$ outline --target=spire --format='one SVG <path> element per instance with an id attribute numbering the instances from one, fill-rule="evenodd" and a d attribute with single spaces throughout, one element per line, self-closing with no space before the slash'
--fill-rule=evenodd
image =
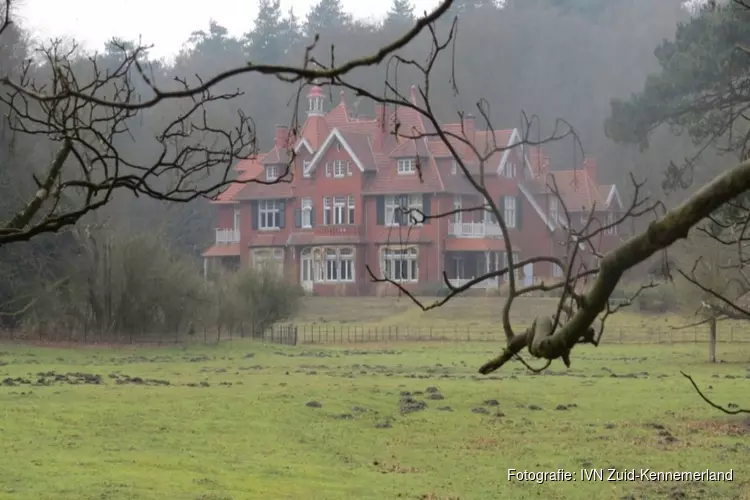
<path id="1" fill-rule="evenodd" d="M 308 94 L 308 116 L 323 116 L 324 114 L 323 105 L 325 97 L 321 87 L 317 86 L 313 86 Z"/>

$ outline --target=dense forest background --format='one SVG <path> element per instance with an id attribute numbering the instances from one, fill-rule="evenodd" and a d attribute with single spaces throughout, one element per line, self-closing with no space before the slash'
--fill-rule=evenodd
<path id="1" fill-rule="evenodd" d="M 690 19 L 680 0 L 508 0 L 500 6 L 491 0 L 460 0 L 438 28 L 446 34 L 455 15 L 458 19 L 455 57 L 445 56 L 432 75 L 433 105 L 443 120 L 455 120 L 457 110 L 471 110 L 480 97 L 489 102 L 495 128 L 521 126 L 521 112 L 539 116 L 542 135 L 550 132 L 556 118 L 564 118 L 577 129 L 586 154 L 597 158 L 602 180 L 621 183 L 626 191 L 629 172 L 648 177 L 651 187 L 658 189 L 661 170 L 691 145 L 664 132 L 654 138 L 648 151 L 618 146 L 607 139 L 602 128 L 613 98 L 624 98 L 641 89 L 648 74 L 659 68 L 653 50 L 663 39 L 673 37 L 677 23 Z M 42 299 L 94 287 L 93 281 L 102 279 L 102 241 L 119 243 L 120 269 L 137 274 L 137 267 L 123 267 L 155 252 L 170 256 L 161 265 L 179 262 L 174 272 L 187 269 L 213 240 L 214 212 L 206 200 L 174 205 L 122 196 L 71 230 L 0 248 L 0 321 L 13 324 L 20 312 L 41 311 Z M 170 61 L 150 60 L 156 81 L 168 82 L 177 76 L 193 81 L 250 61 L 294 65 L 299 64 L 315 33 L 321 34 L 313 55 L 328 62 L 333 44 L 337 61 L 369 53 L 406 32 L 416 17 L 407 0 L 395 0 L 385 20 L 377 24 L 352 18 L 337 0 L 321 0 L 306 13 L 282 12 L 278 0 L 260 0 L 257 19 L 247 19 L 247 34 L 231 38 L 225 28 L 213 21 L 186 40 L 181 51 Z M 213 104 L 209 111 L 231 128 L 239 110 L 254 118 L 259 150 L 267 150 L 273 139 L 274 125 L 291 123 L 296 88 L 269 77 L 245 75 L 222 82 L 220 90 L 240 89 L 244 94 L 236 99 Z M 32 172 L 49 162 L 54 152 L 43 137 L 14 135 L 4 120 L 0 125 L 0 217 L 7 218 L 33 191 Z M 45 41 L 28 38 L 20 25 L 15 25 L 0 47 L 0 73 L 14 75 L 24 61 Z M 163 116 L 145 111 L 130 125 L 134 137 L 119 146 L 133 156 L 149 154 L 149 133 Z M 582 159 L 572 142 L 550 146 L 551 168 L 568 168 Z M 382 93 L 385 65 L 352 73 L 350 79 Z M 421 37 L 405 49 L 405 54 L 424 59 L 432 45 L 428 37 Z M 122 55 L 116 44 L 109 44 L 97 54 L 101 65 L 115 65 Z M 367 102 L 355 104 L 360 114 L 373 112 Z M 402 74 L 400 84 L 422 83 Z M 451 87 L 453 74 L 460 92 L 457 96 Z M 43 63 L 33 69 L 44 75 Z"/>

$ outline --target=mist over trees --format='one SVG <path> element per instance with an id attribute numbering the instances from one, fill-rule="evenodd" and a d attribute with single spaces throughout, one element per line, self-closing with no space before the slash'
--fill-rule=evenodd
<path id="1" fill-rule="evenodd" d="M 664 169 L 670 159 L 680 156 L 686 142 L 664 133 L 652 139 L 660 144 L 642 152 L 615 143 L 606 137 L 602 126 L 609 113 L 611 98 L 625 98 L 642 87 L 645 78 L 659 67 L 653 50 L 665 38 L 674 37 L 676 23 L 689 20 L 680 0 L 651 1 L 561 0 L 508 1 L 501 5 L 490 0 L 460 0 L 438 23 L 438 29 L 448 30 L 454 16 L 460 17 L 454 58 L 439 62 L 433 74 L 432 104 L 439 119 L 454 119 L 456 111 L 470 109 L 480 97 L 489 103 L 491 117 L 497 128 L 518 127 L 522 111 L 540 117 L 539 137 L 545 136 L 556 118 L 563 117 L 577 129 L 586 154 L 598 158 L 602 180 L 622 183 L 630 172 L 646 175 L 656 188 L 662 179 L 653 173 Z M 190 36 L 172 62 L 150 60 L 150 77 L 170 89 L 176 76 L 192 83 L 248 62 L 299 65 L 317 32 L 321 37 L 310 56 L 330 64 L 331 45 L 335 46 L 338 61 L 364 55 L 402 35 L 421 13 L 415 13 L 407 0 L 395 0 L 381 24 L 356 19 L 344 10 L 339 0 L 321 0 L 306 12 L 282 11 L 279 0 L 260 0 L 257 19 L 248 21 L 247 33 L 231 37 L 226 28 L 213 21 Z M 126 227 L 124 234 L 165 245 L 176 257 L 161 267 L 167 270 L 197 263 L 197 258 L 213 239 L 214 210 L 204 199 L 177 205 L 122 194 L 82 223 L 93 234 L 113 234 Z M 77 233 L 80 227 L 34 238 L 31 242 L 0 246 L 0 322 L 12 323 L 25 314 L 36 314 L 34 297 L 55 297 L 57 288 L 68 281 L 97 244 Z M 215 92 L 242 92 L 238 98 L 207 103 L 215 126 L 233 128 L 238 111 L 251 118 L 258 151 L 270 149 L 276 124 L 289 124 L 299 110 L 293 109 L 296 87 L 251 72 L 219 83 Z M 24 136 L 13 132 L 4 121 L 0 126 L 0 217 L 6 218 L 37 188 L 31 175 L 37 165 L 49 163 L 56 151 L 43 136 Z M 123 141 L 119 148 L 135 159 L 158 153 L 158 144 L 148 138 L 166 124 L 161 110 L 146 110 L 127 124 L 136 140 Z M 24 34 L 22 25 L 12 25 L 0 50 L 0 73 L 19 74 L 25 59 L 33 55 L 36 42 Z M 581 161 L 581 153 L 568 146 L 550 144 L 551 168 L 570 168 Z M 131 40 L 105 45 L 96 56 L 99 65 L 116 68 Z M 355 70 L 350 76 L 352 83 L 382 81 L 385 66 Z M 422 35 L 403 51 L 406 57 L 424 58 L 432 40 Z M 78 284 L 66 292 L 82 294 L 99 284 Z M 41 63 L 30 69 L 39 77 L 50 73 L 50 68 Z M 370 103 L 362 102 L 356 112 L 372 115 Z M 185 104 L 176 100 L 165 105 L 178 109 Z M 402 77 L 398 84 L 406 88 L 413 83 Z M 328 105 L 336 104 L 338 96 L 328 95 Z M 68 300 L 58 298 L 58 307 L 68 307 Z M 453 89 L 453 77 L 461 92 L 457 97 Z"/>

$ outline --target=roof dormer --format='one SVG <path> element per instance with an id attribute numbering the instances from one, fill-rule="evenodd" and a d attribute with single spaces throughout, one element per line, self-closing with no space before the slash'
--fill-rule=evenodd
<path id="1" fill-rule="evenodd" d="M 407 175 L 414 174 L 417 169 L 417 163 L 418 159 L 415 157 L 403 157 L 397 159 L 397 173 L 400 175 Z"/>
<path id="2" fill-rule="evenodd" d="M 265 177 L 267 182 L 273 182 L 278 180 L 280 173 L 281 165 L 266 165 L 265 168 Z"/>

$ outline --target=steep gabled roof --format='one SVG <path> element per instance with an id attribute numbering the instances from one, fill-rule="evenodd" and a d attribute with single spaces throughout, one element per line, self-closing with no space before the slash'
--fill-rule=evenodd
<path id="1" fill-rule="evenodd" d="M 545 176 L 526 182 L 530 187 L 531 192 L 538 194 L 548 194 L 553 192 L 552 187 L 556 185 L 567 210 L 573 212 L 589 211 L 595 203 L 598 209 L 604 209 L 610 206 L 614 200 L 621 209 L 622 205 L 615 184 L 597 185 L 584 168 L 571 170 L 557 170 L 548 172 Z"/>
<path id="2" fill-rule="evenodd" d="M 602 193 L 606 192 L 608 193 L 606 201 L 606 205 L 610 207 L 613 201 L 616 201 L 619 209 L 621 210 L 624 208 L 618 191 L 616 185 L 612 184 L 613 185 L 604 185 L 600 186 Z"/>
<path id="3" fill-rule="evenodd" d="M 303 126 L 295 151 L 303 147 L 313 154 L 307 172 L 313 172 L 329 147 L 338 140 L 362 173 L 375 173 L 364 178 L 364 194 L 392 194 L 446 192 L 456 194 L 476 194 L 470 182 L 462 175 L 452 175 L 450 164 L 438 163 L 436 159 L 452 158 L 448 146 L 436 137 L 432 126 L 418 111 L 406 106 L 399 107 L 384 115 L 377 111 L 375 118 L 352 118 L 341 92 L 341 101 L 326 114 L 319 112 L 311 113 Z M 539 146 L 522 146 L 518 129 L 476 130 L 471 126 L 460 123 L 447 123 L 442 125 L 443 129 L 451 133 L 468 137 L 480 154 L 499 148 L 504 151 L 494 151 L 485 162 L 485 174 L 500 174 L 513 151 L 523 154 L 522 167 L 529 174 L 519 176 L 521 191 L 548 227 L 551 223 L 532 195 L 550 192 L 546 185 L 549 161 Z M 614 185 L 597 186 L 584 169 L 552 172 L 563 195 L 567 207 L 572 211 L 589 208 L 594 201 L 599 206 L 608 206 L 615 202 L 621 206 L 620 196 Z M 294 189 L 290 183 L 268 184 L 251 183 L 247 185 L 233 184 L 217 198 L 216 203 L 231 203 L 237 200 L 283 198 L 293 197 Z M 238 169 L 242 180 L 256 179 L 262 170 L 262 164 L 287 163 L 288 152 L 275 148 Z M 470 173 L 479 174 L 479 162 L 472 150 L 459 139 L 449 139 L 450 144 L 463 159 Z M 395 166 L 395 159 L 401 157 L 417 157 L 421 159 L 421 175 L 399 175 Z M 416 87 L 411 87 L 411 101 L 417 105 Z M 399 126 L 399 138 L 390 133 L 397 122 Z M 310 183 L 311 179 L 300 176 L 295 183 Z M 406 138 L 402 136 L 424 134 L 430 137 Z"/>
<path id="4" fill-rule="evenodd" d="M 262 163 L 265 155 L 261 154 L 251 159 L 242 160 L 235 168 L 239 171 L 237 182 L 233 182 L 211 202 L 215 204 L 231 204 L 237 202 L 236 197 L 239 192 L 247 185 L 247 182 L 257 178 L 264 170 Z"/>
<path id="5" fill-rule="evenodd" d="M 404 139 L 403 142 L 390 152 L 390 158 L 417 157 L 415 156 L 426 157 L 430 155 L 429 149 L 425 138 L 420 138 L 418 139 Z"/>
<path id="6" fill-rule="evenodd" d="M 288 164 L 291 160 L 291 152 L 284 148 L 274 147 L 265 157 L 262 162 L 263 165 L 270 165 L 279 164 L 283 165 Z"/>
<path id="7" fill-rule="evenodd" d="M 297 154 L 303 145 L 307 150 L 311 154 L 315 153 L 314 149 L 308 140 L 304 137 L 302 137 L 295 146 L 293 151 Z"/>
<path id="8" fill-rule="evenodd" d="M 341 144 L 361 171 L 370 170 L 375 168 L 370 141 L 369 137 L 365 134 L 361 134 L 354 132 L 343 132 L 336 128 L 334 128 L 316 153 L 305 171 L 305 175 L 313 172 L 328 149 L 337 139 Z M 369 162 L 365 163 L 368 159 Z"/>

